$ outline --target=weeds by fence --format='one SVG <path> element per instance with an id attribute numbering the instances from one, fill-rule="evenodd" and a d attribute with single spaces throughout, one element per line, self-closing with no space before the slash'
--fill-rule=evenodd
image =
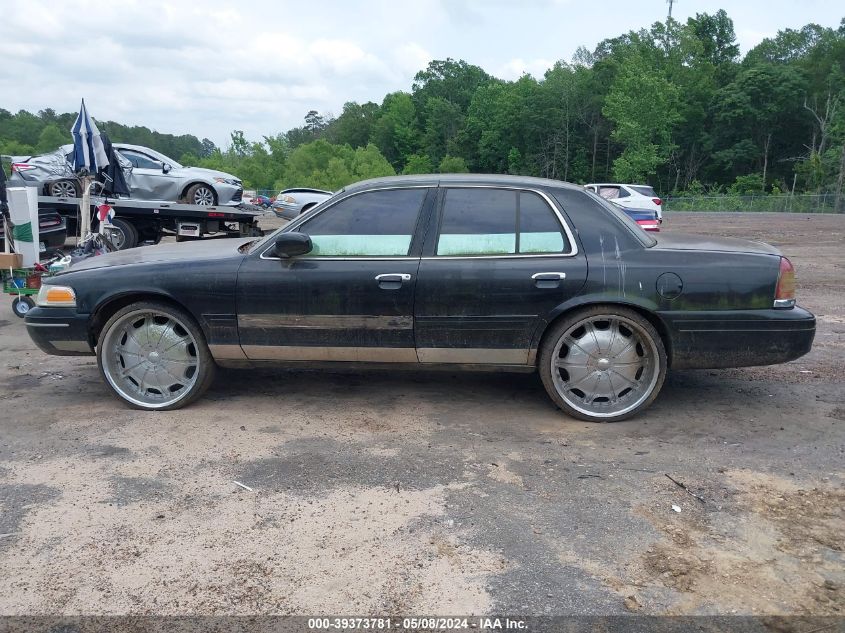
<path id="1" fill-rule="evenodd" d="M 751 195 L 693 196 L 671 197 L 665 199 L 664 211 L 763 212 L 824 213 L 845 213 L 845 195 L 840 196 L 838 201 L 836 194 L 773 195 Z"/>

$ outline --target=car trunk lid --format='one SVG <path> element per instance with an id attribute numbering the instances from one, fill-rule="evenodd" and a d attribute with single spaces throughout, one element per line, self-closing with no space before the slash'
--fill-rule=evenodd
<path id="1" fill-rule="evenodd" d="M 691 234 L 663 232 L 659 235 L 652 235 L 657 242 L 653 248 L 661 250 L 693 250 L 723 252 L 781 255 L 779 249 L 763 242 L 735 238 L 706 236 Z"/>

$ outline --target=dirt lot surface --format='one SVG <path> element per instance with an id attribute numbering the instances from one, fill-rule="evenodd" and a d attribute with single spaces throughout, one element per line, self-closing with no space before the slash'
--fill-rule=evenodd
<path id="1" fill-rule="evenodd" d="M 221 371 L 209 395 L 186 410 L 159 414 L 130 410 L 112 398 L 100 380 L 94 359 L 47 357 L 35 348 L 5 300 L 0 320 L 0 614 L 401 614 L 617 614 L 843 614 L 845 605 L 845 216 L 668 213 L 665 229 L 761 239 L 779 245 L 797 266 L 800 302 L 819 317 L 815 347 L 809 355 L 787 365 L 736 370 L 675 372 L 655 404 L 640 418 L 607 426 L 571 420 L 554 409 L 535 375 Z M 685 484 L 696 497 L 670 481 L 666 474 Z"/>

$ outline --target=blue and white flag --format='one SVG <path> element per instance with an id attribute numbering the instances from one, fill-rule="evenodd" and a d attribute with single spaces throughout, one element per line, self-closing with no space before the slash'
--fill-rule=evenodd
<path id="1" fill-rule="evenodd" d="M 104 148 L 98 128 L 88 113 L 83 99 L 79 114 L 71 130 L 73 138 L 73 154 L 71 163 L 76 174 L 86 171 L 91 175 L 95 175 L 97 171 L 109 165 L 109 160 Z"/>

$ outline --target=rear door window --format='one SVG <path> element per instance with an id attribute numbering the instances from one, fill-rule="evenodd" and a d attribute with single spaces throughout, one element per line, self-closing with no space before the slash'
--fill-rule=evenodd
<path id="1" fill-rule="evenodd" d="M 130 162 L 134 167 L 152 169 L 162 169 L 162 163 L 153 159 L 146 155 L 139 152 L 137 152 L 130 150 L 122 149 L 119 150 L 120 154 Z"/>
<path id="2" fill-rule="evenodd" d="M 516 215 L 517 191 L 511 190 L 476 188 L 455 188 L 446 190 L 437 248 L 437 255 L 483 255 L 516 254 L 516 234 L 517 230 Z"/>
<path id="3" fill-rule="evenodd" d="M 524 254 L 563 253 L 570 251 L 570 245 L 553 210 L 538 194 L 532 192 L 489 188 L 452 188 L 446 190 L 437 244 L 436 254 L 440 256 L 486 256 Z"/>

